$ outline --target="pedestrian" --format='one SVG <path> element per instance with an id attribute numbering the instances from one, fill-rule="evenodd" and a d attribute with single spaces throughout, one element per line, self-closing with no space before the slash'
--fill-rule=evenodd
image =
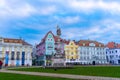
<path id="1" fill-rule="evenodd" d="M 0 69 L 2 69 L 3 62 L 0 60 Z"/>

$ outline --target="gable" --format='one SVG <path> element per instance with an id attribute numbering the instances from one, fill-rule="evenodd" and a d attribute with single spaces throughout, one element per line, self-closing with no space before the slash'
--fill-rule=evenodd
<path id="1" fill-rule="evenodd" d="M 47 35 L 46 42 L 54 42 L 54 38 L 52 34 L 50 33 Z"/>
<path id="2" fill-rule="evenodd" d="M 76 44 L 72 41 L 70 41 L 69 44 L 69 46 L 75 46 Z"/>

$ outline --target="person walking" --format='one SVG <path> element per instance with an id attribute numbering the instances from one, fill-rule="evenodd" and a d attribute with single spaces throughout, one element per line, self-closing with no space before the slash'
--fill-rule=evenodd
<path id="1" fill-rule="evenodd" d="M 2 69 L 2 65 L 3 63 L 0 59 L 0 69 Z"/>

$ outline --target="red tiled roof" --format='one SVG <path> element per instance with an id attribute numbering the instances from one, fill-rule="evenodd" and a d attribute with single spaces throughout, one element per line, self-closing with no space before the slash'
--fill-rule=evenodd
<path id="1" fill-rule="evenodd" d="M 116 43 L 113 42 L 109 42 L 106 46 L 109 48 L 114 48 L 114 44 Z"/>
<path id="2" fill-rule="evenodd" d="M 66 44 L 68 44 L 70 42 L 66 40 L 54 35 L 52 32 L 53 31 L 49 31 L 41 41 L 36 47 L 37 47 L 43 43 L 44 43 L 46 39 L 48 34 L 51 33 L 53 35 L 55 42 L 57 42 L 59 38 L 60 40 L 60 41 Z"/>
<path id="3" fill-rule="evenodd" d="M 46 39 L 49 33 L 51 33 L 53 36 L 54 38 L 54 33 L 53 35 L 52 31 L 49 31 L 42 40 L 43 43 Z"/>
<path id="4" fill-rule="evenodd" d="M 16 43 L 26 45 L 32 45 L 28 43 L 21 39 L 17 39 L 9 38 L 3 38 L 4 43 Z"/>
<path id="5" fill-rule="evenodd" d="M 55 43 L 56 42 L 57 42 L 59 38 L 61 42 L 62 41 L 63 41 L 60 37 L 56 36 L 54 36 Z"/>
<path id="6" fill-rule="evenodd" d="M 68 40 L 69 41 L 65 40 L 64 42 L 65 44 L 69 44 L 70 41 Z"/>
<path id="7" fill-rule="evenodd" d="M 117 47 L 120 48 L 120 44 L 118 44 Z"/>
<path id="8" fill-rule="evenodd" d="M 113 42 L 108 42 L 108 44 L 106 46 L 109 48 L 120 48 L 120 44 Z"/>
<path id="9" fill-rule="evenodd" d="M 23 40 L 22 39 L 22 44 L 24 45 L 26 45 L 33 46 L 27 42 Z"/>
<path id="10" fill-rule="evenodd" d="M 54 36 L 55 43 L 56 42 L 57 42 L 59 38 L 61 42 L 68 44 L 70 42 L 57 36 Z"/>
<path id="11" fill-rule="evenodd" d="M 95 45 L 95 47 L 104 47 L 104 44 L 96 41 L 90 40 L 80 40 L 79 42 L 78 40 L 78 45 L 81 46 L 89 46 L 90 43 L 94 43 Z M 84 44 L 86 45 L 83 45 Z M 99 46 L 100 45 L 102 46 Z"/>
<path id="12" fill-rule="evenodd" d="M 44 37 L 38 45 L 35 46 L 37 47 L 43 43 L 44 43 L 49 33 L 51 33 L 53 36 L 54 38 L 54 33 L 53 35 L 52 31 L 49 31 Z"/>
<path id="13" fill-rule="evenodd" d="M 5 38 L 3 39 L 4 43 L 22 43 L 22 40 L 20 39 L 13 39 L 9 38 Z"/>

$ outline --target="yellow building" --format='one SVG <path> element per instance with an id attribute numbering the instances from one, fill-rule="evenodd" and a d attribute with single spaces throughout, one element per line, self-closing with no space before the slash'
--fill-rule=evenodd
<path id="1" fill-rule="evenodd" d="M 75 45 L 77 44 L 73 41 L 71 41 L 66 45 L 65 46 L 65 53 L 66 63 L 75 63 L 79 62 L 79 58 L 78 49 L 78 45 Z"/>

